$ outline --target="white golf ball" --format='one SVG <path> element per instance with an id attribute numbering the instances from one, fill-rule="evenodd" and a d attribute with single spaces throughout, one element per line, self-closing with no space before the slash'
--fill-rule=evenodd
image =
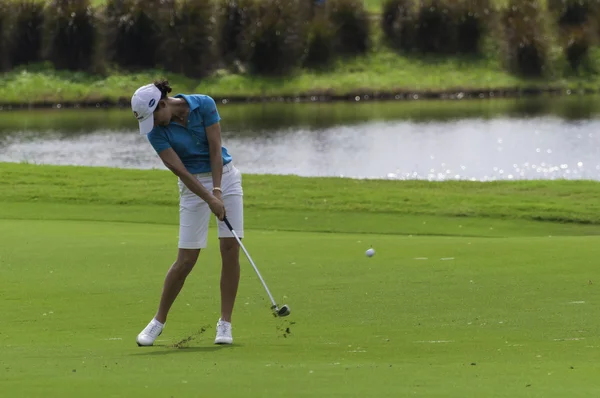
<path id="1" fill-rule="evenodd" d="M 366 255 L 367 257 L 371 257 L 375 254 L 375 250 L 372 248 L 371 248 L 366 251 Z"/>

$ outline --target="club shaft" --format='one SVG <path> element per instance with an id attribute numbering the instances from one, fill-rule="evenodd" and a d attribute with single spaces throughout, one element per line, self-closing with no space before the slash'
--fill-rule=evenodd
<path id="1" fill-rule="evenodd" d="M 243 244 L 235 231 L 227 219 L 223 220 L 225 222 L 237 241 L 251 264 L 260 280 L 268 295 L 272 303 L 273 307 L 278 308 L 276 303 L 264 280 L 255 264 L 250 255 Z"/>

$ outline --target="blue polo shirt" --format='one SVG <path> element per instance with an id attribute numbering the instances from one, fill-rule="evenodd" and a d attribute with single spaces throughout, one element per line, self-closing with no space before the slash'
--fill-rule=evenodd
<path id="1" fill-rule="evenodd" d="M 175 98 L 184 98 L 190 107 L 187 128 L 172 121 L 167 127 L 155 126 L 151 132 L 147 134 L 147 138 L 157 153 L 172 147 L 182 161 L 187 170 L 193 174 L 211 172 L 208 140 L 206 134 L 206 128 L 220 121 L 220 117 L 215 101 L 209 96 L 196 94 L 192 95 L 176 94 Z M 232 159 L 226 148 L 222 147 L 223 164 L 231 163 Z"/>

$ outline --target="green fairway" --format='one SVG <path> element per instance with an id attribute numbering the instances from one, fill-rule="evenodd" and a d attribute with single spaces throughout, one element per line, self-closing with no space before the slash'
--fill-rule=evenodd
<path id="1" fill-rule="evenodd" d="M 0 314 L 0 392 L 6 397 L 131 397 L 138 396 L 177 397 L 217 395 L 231 397 L 406 397 L 591 397 L 600 392 L 598 378 L 600 349 L 598 303 L 600 298 L 597 260 L 600 255 L 600 218 L 595 210 L 600 184 L 592 182 L 437 183 L 319 179 L 276 176 L 244 176 L 247 226 L 245 243 L 278 302 L 291 306 L 292 314 L 286 319 L 271 316 L 268 298 L 247 260 L 242 256 L 242 278 L 234 319 L 234 346 L 224 347 L 212 345 L 218 313 L 219 255 L 214 221 L 208 245 L 174 306 L 165 329 L 154 347 L 137 348 L 135 338 L 155 312 L 164 276 L 176 253 L 178 208 L 175 180 L 169 172 L 0 164 Z M 371 245 L 377 252 L 372 259 L 363 254 Z"/>

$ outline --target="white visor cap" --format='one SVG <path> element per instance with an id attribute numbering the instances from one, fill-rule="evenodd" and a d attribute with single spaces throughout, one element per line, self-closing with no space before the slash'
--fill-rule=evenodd
<path id="1" fill-rule="evenodd" d="M 161 98 L 161 91 L 153 84 L 148 84 L 137 89 L 133 95 L 131 101 L 132 110 L 139 123 L 140 135 L 146 135 L 154 128 L 154 119 L 153 114 Z"/>

